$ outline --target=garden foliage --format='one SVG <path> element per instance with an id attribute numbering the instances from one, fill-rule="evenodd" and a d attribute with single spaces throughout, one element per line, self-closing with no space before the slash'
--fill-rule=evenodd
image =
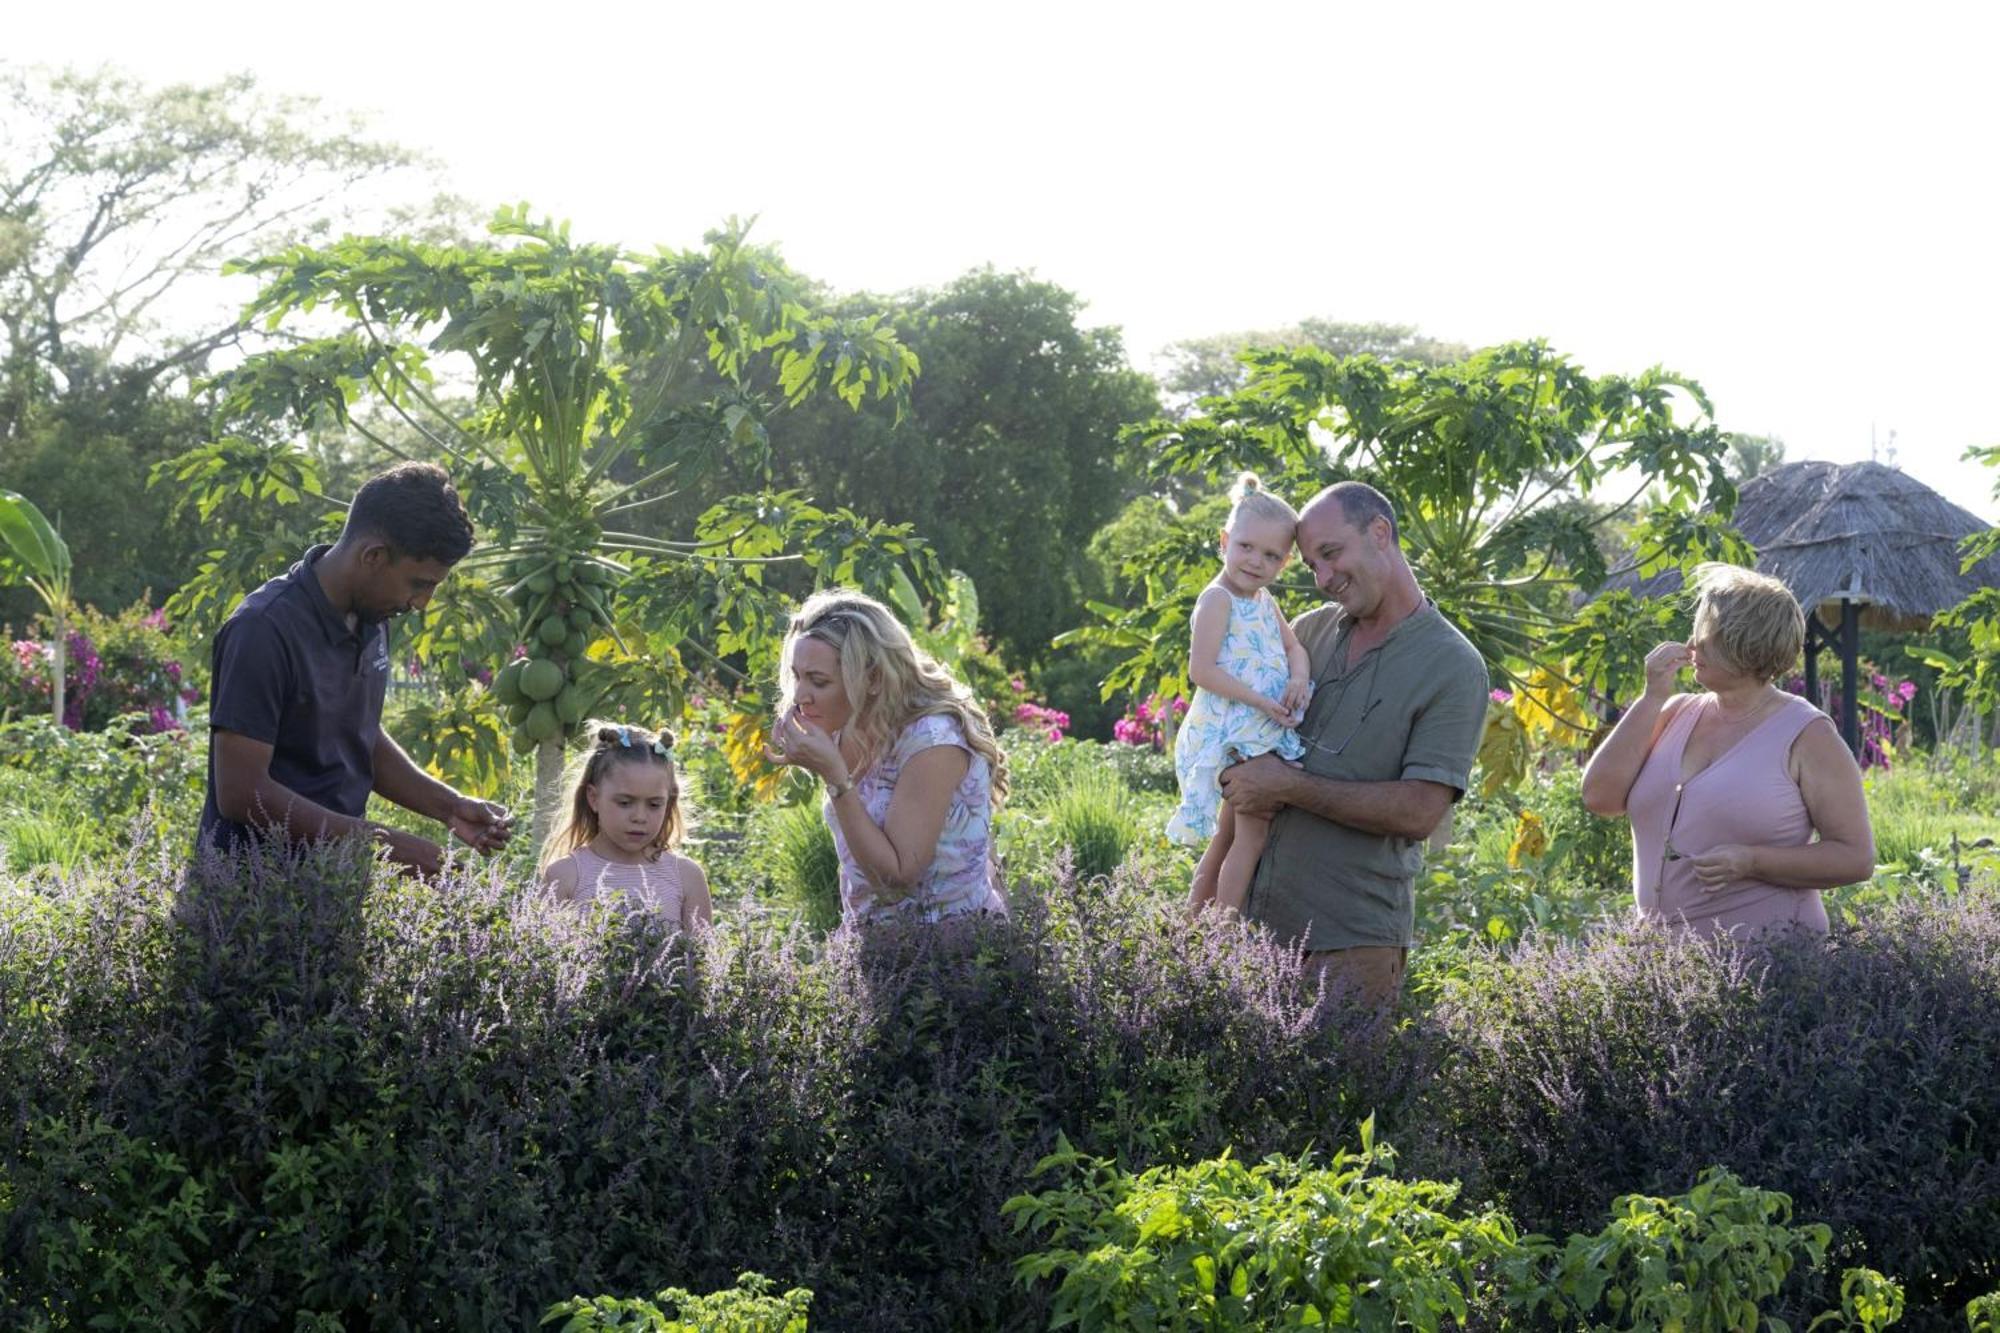
<path id="1" fill-rule="evenodd" d="M 1490 1210 L 1454 1218 L 1457 1187 L 1425 1181 L 1404 1182 L 1384 1173 L 1394 1154 L 1373 1141 L 1372 1121 L 1364 1122 L 1359 1153 L 1338 1152 L 1323 1168 L 1275 1156 L 1255 1167 L 1229 1156 L 1183 1168 L 1157 1167 L 1135 1175 L 1112 1162 L 1085 1158 L 1064 1142 L 1037 1170 L 1062 1174 L 1056 1187 L 1010 1200 L 1004 1208 L 1017 1226 L 1053 1246 L 1020 1259 L 1015 1267 L 1023 1283 L 1060 1277 L 1052 1301 L 1050 1328 L 1197 1330 L 1301 1327 L 1431 1330 L 1466 1319 L 1479 1292 L 1480 1270 L 1520 1251 L 1508 1219 Z"/>
<path id="2" fill-rule="evenodd" d="M 700 1296 L 679 1288 L 664 1289 L 656 1298 L 579 1297 L 554 1305 L 542 1321 L 545 1327 L 561 1319 L 557 1333 L 726 1333 L 805 1333 L 811 1292 L 796 1288 L 774 1295 L 771 1281 L 755 1273 L 741 1274 L 736 1287 Z"/>
<path id="3" fill-rule="evenodd" d="M 1388 1175 L 1393 1153 L 1373 1140 L 1372 1119 L 1362 1126 L 1359 1152 L 1336 1152 L 1324 1167 L 1275 1155 L 1254 1168 L 1232 1158 L 1134 1173 L 1063 1147 L 1040 1166 L 1060 1175 L 1055 1187 L 1008 1201 L 1015 1223 L 1051 1244 L 1015 1264 L 1022 1282 L 1053 1281 L 1050 1328 L 1196 1330 L 1335 1328 L 1546 1327 L 1703 1333 L 1757 1329 L 1794 1268 L 1819 1268 L 1830 1234 L 1824 1224 L 1791 1225 L 1789 1199 L 1713 1169 L 1684 1194 L 1669 1199 L 1632 1195 L 1615 1201 L 1606 1227 L 1557 1241 L 1520 1232 L 1500 1209 L 1457 1207 L 1458 1186 Z M 1869 1329 L 1887 1327 L 1903 1312 L 1901 1287 L 1872 1270 L 1854 1269 L 1841 1279 L 1839 1307 L 1814 1322 Z"/>
<path id="4" fill-rule="evenodd" d="M 1016 919 L 954 929 L 838 935 L 819 953 L 801 937 L 717 938 L 695 949 L 646 922 L 570 915 L 498 878 L 459 877 L 439 891 L 381 878 L 351 849 L 198 874 L 176 899 L 176 859 L 157 849 L 101 875 L 4 881 L 0 914 L 0 1326 L 78 1324 L 101 1313 L 162 1328 L 289 1327 L 304 1317 L 378 1328 L 527 1326 L 569 1293 L 719 1289 L 747 1267 L 813 1291 L 816 1318 L 831 1328 L 1037 1327 L 1038 1301 L 1012 1287 L 1010 1262 L 1023 1251 L 999 1211 L 1065 1131 L 1084 1150 L 1136 1162 L 1267 1151 L 1336 1134 L 1358 1108 L 1348 1044 L 1373 1034 L 1318 1020 L 1292 957 L 1233 927 L 1191 931 L 1128 883 L 1024 896 Z"/>
<path id="5" fill-rule="evenodd" d="M 1831 1227 L 1830 1254 L 1841 1266 L 1865 1262 L 1905 1282 L 1913 1311 L 1959 1308 L 2000 1274 L 2000 1079 L 2000 901 L 1988 890 L 1937 903 L 1914 900 L 1872 913 L 1825 943 L 1800 941 L 1752 951 L 1647 932 L 1605 932 L 1580 941 L 1545 940 L 1468 965 L 1425 1018 L 1432 1068 L 1420 1105 L 1405 1111 L 1398 1139 L 1421 1172 L 1463 1180 L 1472 1198 L 1504 1197 L 1521 1225 L 1558 1235 L 1587 1225 L 1604 1200 L 1624 1193 L 1673 1194 L 1713 1163 L 1792 1199 L 1799 1216 Z M 1838 1303 L 1825 1285 L 1799 1287 L 1808 1310 Z M 1440 1136 L 1420 1150 L 1417 1133 Z"/>
<path id="6" fill-rule="evenodd" d="M 1521 1229 L 1557 1237 L 1615 1226 L 1581 1254 L 1553 1241 L 1525 1273 L 1561 1286 L 1574 1318 L 1628 1327 L 1584 1297 L 1641 1290 L 1650 1272 L 1723 1271 L 1739 1248 L 1703 1249 L 1723 1229 L 1760 1244 L 1770 1282 L 1739 1274 L 1741 1296 L 1796 1326 L 1847 1298 L 1855 1322 L 1885 1299 L 1838 1277 L 1864 1262 L 1905 1285 L 1908 1328 L 1959 1326 L 1968 1302 L 2000 1284 L 1991 1239 L 2000 1225 L 2000 905 L 1988 889 L 1872 915 L 1825 943 L 1752 953 L 1627 932 L 1460 955 L 1398 1029 L 1319 1000 L 1292 955 L 1242 926 L 1183 922 L 1170 886 L 1119 875 L 1017 885 L 1013 919 L 813 938 L 743 926 L 691 944 L 644 920 L 565 912 L 501 873 L 457 875 L 437 889 L 389 878 L 350 848 L 199 871 L 183 885 L 178 846 L 143 845 L 120 862 L 0 881 L 0 1326 L 55 1327 L 98 1317 L 161 1328 L 528 1326 L 573 1292 L 723 1292 L 747 1269 L 811 1292 L 814 1324 L 835 1329 L 1044 1328 L 1063 1280 L 1019 1286 L 1014 1267 L 1038 1246 L 1090 1255 L 1094 1245 L 1023 1233 L 1003 1213 L 1053 1151 L 1112 1162 L 1169 1194 L 1193 1188 L 1289 1226 L 1280 1195 L 1306 1185 L 1361 1206 L 1374 1190 L 1464 1228 L 1495 1209 Z M 1359 1169 L 1353 1127 L 1370 1113 L 1402 1150 L 1403 1184 Z M 1326 1164 L 1257 1173 L 1272 1153 Z"/>

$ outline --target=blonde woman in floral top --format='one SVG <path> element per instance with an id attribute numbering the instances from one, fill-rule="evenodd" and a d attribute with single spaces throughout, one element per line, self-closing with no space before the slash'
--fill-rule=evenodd
<path id="1" fill-rule="evenodd" d="M 982 707 L 945 668 L 916 646 L 906 629 L 882 603 L 850 589 L 815 594 L 792 617 L 782 656 L 783 698 L 766 755 L 772 762 L 804 768 L 825 783 L 824 815 L 835 837 L 844 915 L 851 922 L 907 916 L 931 921 L 977 911 L 1006 912 L 993 853 L 992 817 L 1006 789 L 1005 761 Z"/>

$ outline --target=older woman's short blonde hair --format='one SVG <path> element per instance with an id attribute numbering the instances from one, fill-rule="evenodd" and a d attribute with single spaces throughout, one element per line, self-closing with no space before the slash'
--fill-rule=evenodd
<path id="1" fill-rule="evenodd" d="M 1765 682 L 1773 682 L 1793 669 L 1801 657 L 1806 634 L 1803 610 L 1789 589 L 1778 580 L 1738 566 L 1707 561 L 1696 568 L 1693 582 L 1699 594 L 1694 619 L 1695 639 L 1706 639 L 1730 667 Z"/>

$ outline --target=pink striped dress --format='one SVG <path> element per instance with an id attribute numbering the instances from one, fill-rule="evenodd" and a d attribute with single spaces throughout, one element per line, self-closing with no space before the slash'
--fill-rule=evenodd
<path id="1" fill-rule="evenodd" d="M 626 864 L 607 860 L 585 846 L 570 852 L 578 870 L 576 902 L 591 902 L 603 898 L 612 899 L 629 911 L 645 911 L 660 914 L 675 922 L 681 921 L 684 897 L 681 856 L 664 851 L 654 863 Z"/>

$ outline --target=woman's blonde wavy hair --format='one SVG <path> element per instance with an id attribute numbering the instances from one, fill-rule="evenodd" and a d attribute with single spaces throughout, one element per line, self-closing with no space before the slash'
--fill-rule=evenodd
<path id="1" fill-rule="evenodd" d="M 781 656 L 781 716 L 794 705 L 795 683 L 792 667 L 796 642 L 809 637 L 832 647 L 839 660 L 842 683 L 852 711 L 843 733 L 859 742 L 865 767 L 871 767 L 891 748 L 902 729 L 921 716 L 938 715 L 956 719 L 971 750 L 989 763 L 994 807 L 1000 806 L 1007 789 L 1007 763 L 986 713 L 967 687 L 914 642 L 907 629 L 886 605 L 853 589 L 833 589 L 814 594 L 791 616 Z"/>

